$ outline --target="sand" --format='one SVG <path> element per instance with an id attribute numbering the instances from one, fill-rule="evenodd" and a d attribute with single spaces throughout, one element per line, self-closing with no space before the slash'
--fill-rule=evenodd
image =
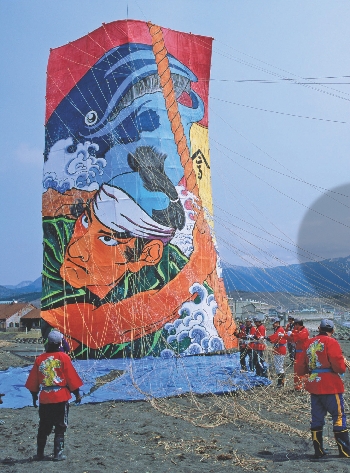
<path id="1" fill-rule="evenodd" d="M 45 453 L 48 457 L 42 462 L 31 461 L 35 451 L 38 416 L 37 409 L 30 407 L 16 410 L 0 408 L 0 418 L 6 422 L 0 426 L 1 447 L 0 452 L 0 469 L 6 473 L 23 472 L 47 472 L 92 473 L 105 472 L 128 473 L 158 473 L 173 472 L 188 473 L 199 472 L 214 473 L 258 471 L 350 472 L 350 460 L 340 459 L 332 435 L 332 427 L 329 419 L 324 430 L 326 446 L 330 452 L 327 462 L 310 462 L 313 451 L 309 431 L 309 397 L 307 393 L 295 394 L 292 389 L 292 374 L 289 366 L 287 387 L 278 391 L 274 385 L 234 396 L 193 396 L 146 402 L 109 402 L 92 405 L 71 406 L 65 449 L 68 457 L 66 461 L 57 463 L 51 461 L 50 455 L 53 449 L 53 435 L 49 437 Z M 28 359 L 22 359 L 8 352 L 3 345 L 0 349 L 0 369 L 28 364 Z M 350 359 L 350 341 L 341 341 L 344 354 Z M 345 381 L 348 394 L 350 389 L 350 373 L 346 373 Z M 3 407 L 7 406 L 5 395 Z"/>

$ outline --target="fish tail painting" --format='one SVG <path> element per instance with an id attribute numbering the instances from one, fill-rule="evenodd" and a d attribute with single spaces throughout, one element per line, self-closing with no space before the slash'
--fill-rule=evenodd
<path id="1" fill-rule="evenodd" d="M 86 36 L 64 46 L 51 50 L 48 67 L 43 186 L 43 219 L 44 251 L 42 308 L 41 312 L 43 336 L 54 326 L 64 333 L 74 356 L 79 359 L 128 357 L 194 355 L 236 348 L 235 324 L 227 302 L 213 230 L 208 131 L 208 94 L 212 38 L 177 32 L 140 21 L 124 20 L 106 24 Z"/>

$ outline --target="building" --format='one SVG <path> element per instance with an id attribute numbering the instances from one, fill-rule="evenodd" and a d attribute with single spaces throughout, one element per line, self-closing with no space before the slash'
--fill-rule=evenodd
<path id="1" fill-rule="evenodd" d="M 40 309 L 36 308 L 34 308 L 34 309 L 27 313 L 23 316 L 21 317 L 20 322 L 21 327 L 26 328 L 28 331 L 32 329 L 40 329 L 41 325 L 41 313 Z"/>
<path id="2" fill-rule="evenodd" d="M 239 299 L 241 300 L 234 300 L 232 304 L 231 309 L 234 315 L 237 320 L 242 320 L 248 317 L 252 317 L 257 316 L 263 318 L 267 315 L 269 306 L 268 304 L 263 302 L 251 300 L 245 300 Z"/>
<path id="3" fill-rule="evenodd" d="M 0 331 L 19 331 L 21 326 L 21 318 L 34 309 L 36 308 L 31 304 L 27 302 L 21 303 L 12 302 L 7 304 L 0 304 Z"/>

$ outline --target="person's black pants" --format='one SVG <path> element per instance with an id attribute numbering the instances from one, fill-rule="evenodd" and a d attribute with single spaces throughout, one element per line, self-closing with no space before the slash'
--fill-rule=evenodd
<path id="1" fill-rule="evenodd" d="M 251 372 L 253 369 L 252 350 L 246 347 L 241 347 L 240 350 L 240 361 L 241 369 L 246 371 L 247 370 L 246 361 L 246 357 L 248 354 L 248 368 Z"/>
<path id="2" fill-rule="evenodd" d="M 256 372 L 256 376 L 267 377 L 267 371 L 264 359 L 264 350 L 253 350 L 253 364 Z"/>
<path id="3" fill-rule="evenodd" d="M 55 434 L 64 434 L 67 428 L 68 424 L 68 417 L 69 403 L 66 401 L 63 402 L 46 404 L 39 404 L 39 419 L 38 438 L 46 438 L 52 431 L 53 427 L 55 427 Z"/>
<path id="4" fill-rule="evenodd" d="M 296 353 L 295 351 L 296 349 L 295 344 L 289 343 L 287 343 L 287 346 L 290 360 L 294 362 L 295 360 Z"/>

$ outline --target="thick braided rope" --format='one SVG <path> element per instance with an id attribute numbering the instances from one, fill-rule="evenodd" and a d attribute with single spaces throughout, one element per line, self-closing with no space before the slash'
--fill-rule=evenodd
<path id="1" fill-rule="evenodd" d="M 167 50 L 165 45 L 162 31 L 160 27 L 149 22 L 147 22 L 152 39 L 152 45 L 163 94 L 168 116 L 179 156 L 184 170 L 184 174 L 186 181 L 186 188 L 196 196 L 199 200 L 198 205 L 201 206 L 199 191 L 187 142 L 179 111 L 168 61 Z"/>
<path id="2" fill-rule="evenodd" d="M 196 215 L 196 224 L 200 230 L 205 219 L 195 173 L 183 126 L 181 122 L 181 117 L 179 112 L 167 55 L 168 52 L 166 48 L 161 27 L 148 22 L 147 24 L 152 38 L 152 46 L 163 95 L 172 132 L 174 136 L 174 139 L 184 172 L 187 190 L 193 193 L 197 199 L 196 203 L 200 210 Z M 216 269 L 208 276 L 207 280 L 213 289 L 216 295 L 218 304 L 218 310 L 216 316 L 216 324 L 220 326 L 224 324 L 220 334 L 228 348 L 236 347 L 236 338 L 234 334 L 236 326 L 232 318 L 228 305 L 227 298 L 222 295 L 225 294 L 223 282 L 219 280 Z"/>

